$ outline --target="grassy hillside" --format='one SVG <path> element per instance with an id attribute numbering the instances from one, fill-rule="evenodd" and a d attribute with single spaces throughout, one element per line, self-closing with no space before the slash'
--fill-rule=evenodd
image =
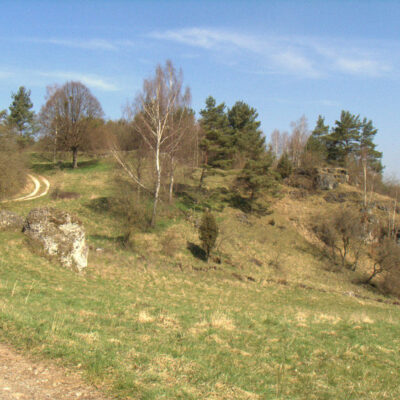
<path id="1" fill-rule="evenodd" d="M 307 220 L 322 208 L 332 211 L 341 204 L 327 203 L 319 194 L 303 198 L 287 188 L 282 198 L 274 200 L 273 214 L 262 217 L 247 216 L 237 209 L 226 207 L 217 216 L 221 231 L 215 260 L 206 263 L 192 254 L 199 244 L 196 225 L 201 214 L 187 209 L 187 204 L 178 201 L 171 219 L 162 218 L 157 230 L 135 234 L 135 252 L 121 247 L 122 223 L 109 212 L 93 207 L 112 194 L 113 167 L 107 162 L 86 161 L 78 170 L 55 170 L 46 164 L 35 164 L 34 170 L 46 176 L 54 188 L 81 193 L 80 199 L 56 200 L 46 197 L 24 203 L 9 204 L 9 208 L 23 215 L 36 206 L 50 205 L 76 213 L 84 223 L 91 251 L 86 275 L 80 276 L 30 252 L 21 233 L 0 232 L 0 338 L 39 357 L 57 359 L 61 364 L 81 370 L 85 377 L 116 397 L 138 399 L 385 399 L 400 398 L 399 344 L 400 306 L 384 303 L 388 300 L 372 289 L 351 283 L 361 272 L 332 272 L 307 229 Z M 208 177 L 207 185 L 212 187 L 230 177 Z M 341 191 L 355 191 L 342 186 Z"/>

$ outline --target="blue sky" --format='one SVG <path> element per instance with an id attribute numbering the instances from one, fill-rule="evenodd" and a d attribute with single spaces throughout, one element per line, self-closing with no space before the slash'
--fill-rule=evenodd
<path id="1" fill-rule="evenodd" d="M 216 1 L 118 1 L 20 1 L 2 1 L 0 20 L 0 109 L 9 108 L 11 93 L 21 85 L 31 89 L 35 110 L 39 111 L 43 103 L 47 85 L 78 79 L 88 86 L 101 103 L 107 118 L 121 118 L 123 107 L 140 89 L 144 78 L 151 76 L 157 63 L 170 59 L 183 70 L 185 83 L 191 88 L 193 108 L 198 112 L 203 106 L 205 99 L 209 94 L 231 106 L 238 100 L 243 100 L 257 109 L 265 136 L 269 137 L 273 129 L 289 130 L 291 121 L 298 120 L 304 113 L 312 129 L 319 114 L 325 115 L 328 124 L 333 124 L 343 109 L 373 120 L 379 130 L 376 141 L 383 152 L 387 175 L 395 174 L 400 178 L 400 46 L 400 1 L 236 1 L 232 0 Z"/>

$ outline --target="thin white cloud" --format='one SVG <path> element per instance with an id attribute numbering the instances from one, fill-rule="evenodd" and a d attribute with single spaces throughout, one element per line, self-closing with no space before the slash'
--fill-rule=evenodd
<path id="1" fill-rule="evenodd" d="M 105 91 L 118 91 L 119 89 L 116 85 L 99 76 L 95 75 L 84 74 L 76 72 L 66 71 L 41 71 L 36 74 L 42 77 L 57 79 L 66 80 L 74 80 L 79 81 L 88 86 L 94 88 L 99 89 Z"/>
<path id="2" fill-rule="evenodd" d="M 26 41 L 34 43 L 45 44 L 49 44 L 59 46 L 92 50 L 100 50 L 115 51 L 119 48 L 115 44 L 109 41 L 102 39 L 90 39 L 86 40 L 78 39 L 64 39 L 50 38 L 46 39 L 34 38 L 27 39 L 22 39 L 22 41 Z"/>
<path id="3" fill-rule="evenodd" d="M 343 72 L 351 74 L 360 75 L 365 75 L 373 77 L 378 77 L 391 71 L 391 67 L 388 65 L 382 64 L 373 60 L 367 59 L 345 58 L 338 58 L 336 61 L 337 68 Z"/>
<path id="4" fill-rule="evenodd" d="M 246 56 L 253 54 L 259 58 L 258 63 L 261 61 L 266 69 L 265 73 L 286 73 L 306 76 L 315 78 L 320 76 L 320 74 L 313 65 L 313 61 L 307 58 L 306 54 L 301 54 L 297 49 L 293 49 L 288 46 L 282 46 L 275 38 L 262 38 L 250 35 L 233 32 L 218 30 L 195 28 L 189 28 L 191 29 L 171 30 L 164 32 L 152 32 L 149 36 L 156 39 L 173 41 L 195 47 L 218 52 L 219 53 L 233 53 L 234 58 L 240 57 L 240 53 L 246 52 Z M 237 59 L 233 63 L 228 57 L 223 61 L 227 64 L 232 65 L 237 64 Z"/>
<path id="5" fill-rule="evenodd" d="M 282 69 L 295 75 L 299 74 L 304 75 L 308 77 L 315 78 L 322 76 L 322 72 L 318 71 L 313 65 L 311 60 L 305 56 L 290 50 L 286 50 L 288 51 L 279 52 L 273 55 L 272 57 L 275 61 L 277 65 L 282 67 Z"/>
<path id="6" fill-rule="evenodd" d="M 43 44 L 48 44 L 58 46 L 90 50 L 113 51 L 117 51 L 123 48 L 132 47 L 136 44 L 130 40 L 107 40 L 98 38 L 90 39 L 79 39 L 81 38 L 73 39 L 47 38 L 46 39 L 38 38 L 24 38 L 19 41 Z"/>
<path id="7" fill-rule="evenodd" d="M 207 49 L 213 49 L 220 48 L 225 45 L 233 45 L 242 49 L 246 49 L 258 52 L 261 50 L 260 43 L 257 39 L 250 36 L 231 32 L 198 28 L 188 28 L 190 29 L 173 30 L 169 30 L 165 32 L 153 32 L 148 36 L 158 39 L 169 40 L 178 42 L 192 46 Z"/>
<path id="8" fill-rule="evenodd" d="M 0 77 L 1 81 L 3 79 L 8 79 L 14 76 L 14 73 L 9 71 L 4 70 L 0 70 Z"/>
<path id="9" fill-rule="evenodd" d="M 319 78 L 334 73 L 348 74 L 363 77 L 376 77 L 387 76 L 393 72 L 392 61 L 384 56 L 378 43 L 372 49 L 369 43 L 358 44 L 349 40 L 324 39 L 309 37 L 285 37 L 269 35 L 259 36 L 239 33 L 225 30 L 198 28 L 187 28 L 189 29 L 168 30 L 164 32 L 152 32 L 147 36 L 159 40 L 166 40 L 198 48 L 218 54 L 224 54 L 226 63 L 229 64 L 229 56 L 237 61 L 241 59 L 242 63 L 253 63 L 256 73 L 288 74 L 308 78 Z"/>

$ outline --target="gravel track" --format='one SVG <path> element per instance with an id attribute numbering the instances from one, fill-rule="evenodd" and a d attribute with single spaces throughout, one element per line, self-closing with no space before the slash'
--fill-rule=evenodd
<path id="1" fill-rule="evenodd" d="M 32 180 L 34 184 L 34 187 L 33 191 L 29 194 L 15 199 L 3 200 L 2 203 L 16 201 L 24 201 L 33 200 L 44 196 L 48 194 L 50 187 L 50 182 L 44 177 L 40 175 L 36 177 L 28 173 L 28 177 Z"/>
<path id="2" fill-rule="evenodd" d="M 86 400 L 108 400 L 105 396 L 95 388 L 84 383 L 80 375 L 76 372 L 70 371 L 58 366 L 52 364 L 34 360 L 23 356 L 4 344 L 0 344 L 0 400 Z"/>

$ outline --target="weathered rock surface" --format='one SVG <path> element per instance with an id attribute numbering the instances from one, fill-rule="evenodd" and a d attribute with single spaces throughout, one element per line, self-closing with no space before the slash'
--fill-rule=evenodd
<path id="1" fill-rule="evenodd" d="M 4 210 L 0 210 L 0 231 L 7 230 L 17 230 L 21 231 L 23 226 L 24 222 L 23 218 L 16 214 L 10 211 Z"/>
<path id="2" fill-rule="evenodd" d="M 332 168 L 324 167 L 322 168 L 297 168 L 287 182 L 291 186 L 311 191 L 316 190 L 332 190 L 338 187 L 340 183 L 349 183 L 349 176 L 347 170 L 343 168 Z"/>
<path id="3" fill-rule="evenodd" d="M 349 181 L 349 175 L 347 169 L 338 167 L 321 167 L 323 168 L 318 168 L 318 172 L 322 174 L 327 174 L 331 175 L 336 179 L 338 183 L 348 183 Z"/>
<path id="4" fill-rule="evenodd" d="M 86 244 L 85 233 L 82 223 L 75 217 L 67 212 L 51 208 L 38 208 L 32 210 L 28 215 L 24 224 L 23 230 L 33 244 L 43 250 L 48 257 L 58 259 L 64 267 L 80 272 L 87 266 L 88 248 Z"/>
<path id="5" fill-rule="evenodd" d="M 338 182 L 333 174 L 332 174 L 320 172 L 315 176 L 315 178 L 314 182 L 316 189 L 325 190 L 331 190 L 335 189 L 338 185 Z"/>

